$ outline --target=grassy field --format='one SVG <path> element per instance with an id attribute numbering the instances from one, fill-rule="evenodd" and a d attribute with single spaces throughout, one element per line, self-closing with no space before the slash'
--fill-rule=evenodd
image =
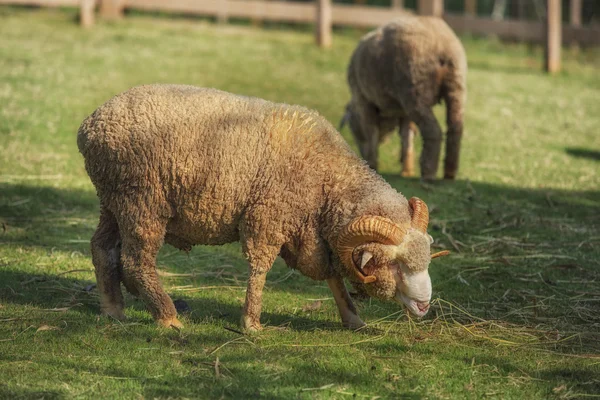
<path id="1" fill-rule="evenodd" d="M 505 45 L 493 40 L 464 38 L 469 58 L 469 103 L 459 180 L 423 188 L 417 179 L 399 178 L 397 136 L 382 149 L 382 174 L 400 193 L 425 199 L 432 211 L 430 230 L 438 247 L 453 250 L 453 255 L 434 262 L 430 270 L 434 288 L 434 308 L 423 321 L 411 320 L 397 305 L 371 300 L 357 304 L 368 328 L 358 332 L 343 331 L 327 284 L 314 282 L 288 269 L 279 258 L 268 278 L 263 311 L 264 332 L 250 337 L 237 332 L 246 279 L 246 264 L 237 244 L 218 247 L 197 247 L 188 255 L 165 245 L 158 258 L 164 286 L 174 299 L 185 299 L 192 310 L 182 318 L 186 328 L 180 332 L 156 328 L 141 302 L 127 296 L 127 322 L 121 323 L 98 316 L 98 301 L 88 243 L 97 223 L 98 202 L 75 144 L 78 124 L 101 103 L 133 85 L 157 82 L 185 83 L 309 106 L 337 124 L 348 97 L 344 69 L 360 32 L 338 31 L 332 51 L 318 50 L 309 32 L 216 25 L 203 21 L 135 16 L 116 23 L 101 23 L 86 32 L 76 25 L 74 11 L 1 8 L 0 13 L 0 398 L 340 398 L 493 398 L 508 399 L 600 397 L 600 52 L 566 50 L 563 73 L 552 78 L 541 73 L 541 50 L 523 45 Z"/>

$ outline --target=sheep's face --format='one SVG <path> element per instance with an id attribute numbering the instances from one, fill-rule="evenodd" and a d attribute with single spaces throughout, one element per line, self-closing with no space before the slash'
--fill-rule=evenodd
<path id="1" fill-rule="evenodd" d="M 355 285 L 359 292 L 387 300 L 394 300 L 406 306 L 412 314 L 421 317 L 427 313 L 432 291 L 431 281 L 427 270 L 432 259 L 449 254 L 446 250 L 431 255 L 430 246 L 433 241 L 427 230 L 429 215 L 427 206 L 420 198 L 412 197 L 408 202 L 411 221 L 398 224 L 385 217 L 374 215 L 366 215 L 355 218 L 342 230 L 337 242 L 337 249 L 342 268 L 353 282 L 361 282 Z"/>
<path id="2" fill-rule="evenodd" d="M 392 300 L 404 305 L 410 313 L 418 317 L 424 316 L 428 311 L 432 293 L 432 286 L 428 268 L 431 258 L 430 250 L 431 236 L 412 230 L 408 234 L 405 241 L 400 245 L 384 245 L 377 243 L 370 243 L 357 247 L 353 255 L 353 261 L 366 274 L 376 276 L 376 281 L 366 284 L 360 284 L 360 290 L 371 296 L 385 300 Z"/>

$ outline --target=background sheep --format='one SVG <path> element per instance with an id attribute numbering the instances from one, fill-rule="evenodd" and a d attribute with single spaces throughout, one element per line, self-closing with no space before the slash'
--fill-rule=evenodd
<path id="1" fill-rule="evenodd" d="M 413 175 L 413 144 L 414 128 L 411 121 L 417 124 L 423 138 L 423 148 L 420 160 L 422 178 L 429 180 L 435 179 L 441 147 L 442 132 L 431 108 L 442 100 L 446 103 L 447 121 L 446 157 L 444 167 L 444 178 L 454 179 L 458 169 L 460 145 L 463 129 L 463 115 L 466 96 L 466 77 L 467 67 L 465 51 L 460 41 L 444 21 L 438 18 L 406 15 L 364 36 L 353 53 L 347 72 L 347 78 L 352 96 L 341 124 L 348 122 L 361 153 L 372 168 L 377 169 L 379 143 L 398 126 L 400 126 L 402 175 L 407 176 Z"/>
<path id="2" fill-rule="evenodd" d="M 280 252 L 287 264 L 313 279 L 326 280 L 333 293 L 344 325 L 353 328 L 363 325 L 345 288 L 343 276 L 364 287 L 371 296 L 403 302 L 412 313 L 420 316 L 427 312 L 431 295 L 431 284 L 427 270 L 430 260 L 430 237 L 426 232 L 428 217 L 426 204 L 415 198 L 408 202 L 356 156 L 336 131 L 324 118 L 307 109 L 238 96 L 215 90 L 173 85 L 149 85 L 132 89 L 108 101 L 83 122 L 78 133 L 78 146 L 85 159 L 86 170 L 97 190 L 101 205 L 99 226 L 91 241 L 93 258 L 103 313 L 124 319 L 120 280 L 130 292 L 140 295 L 159 324 L 181 328 L 172 301 L 162 288 L 156 272 L 155 258 L 164 241 L 180 249 L 189 249 L 196 244 L 217 245 L 240 240 L 249 264 L 249 277 L 241 325 L 248 330 L 260 330 L 261 299 L 267 273 Z"/>

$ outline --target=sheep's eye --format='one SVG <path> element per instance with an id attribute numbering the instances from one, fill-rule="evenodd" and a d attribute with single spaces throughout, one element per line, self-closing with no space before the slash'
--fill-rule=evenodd
<path id="1" fill-rule="evenodd" d="M 394 261 L 393 263 L 392 261 L 391 267 L 395 275 L 402 281 L 404 280 L 404 275 L 401 268 L 400 264 L 398 262 Z"/>

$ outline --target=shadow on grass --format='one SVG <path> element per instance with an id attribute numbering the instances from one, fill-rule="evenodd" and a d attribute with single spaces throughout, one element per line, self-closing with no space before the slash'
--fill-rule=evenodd
<path id="1" fill-rule="evenodd" d="M 0 383 L 0 398 L 5 399 L 46 399 L 50 400 L 55 399 L 64 399 L 67 393 L 55 391 L 39 390 L 23 388 L 19 388 L 19 390 L 12 390 L 8 388 L 5 384 Z"/>
<path id="2" fill-rule="evenodd" d="M 384 178 L 394 187 L 408 197 L 415 195 L 424 199 L 431 207 L 430 231 L 436 240 L 436 246 L 453 250 L 453 256 L 435 261 L 430 270 L 434 286 L 434 295 L 459 304 L 470 304 L 465 309 L 482 318 L 505 320 L 517 324 L 545 324 L 556 329 L 578 332 L 591 331 L 599 321 L 592 309 L 599 289 L 593 285 L 600 280 L 600 270 L 597 238 L 600 227 L 600 191 L 567 191 L 548 189 L 521 189 L 467 181 L 441 182 L 427 188 L 422 187 L 416 179 L 406 179 L 388 173 Z M 71 190 L 40 186 L 0 184 L 0 222 L 5 231 L 0 230 L 0 245 L 25 248 L 79 252 L 89 259 L 89 241 L 97 222 L 98 203 L 93 191 Z M 240 278 L 240 284 L 245 285 L 246 266 L 241 253 L 234 249 L 214 247 L 199 247 L 192 252 L 198 259 L 179 262 L 161 254 L 158 261 L 174 272 L 196 271 L 194 263 L 203 271 L 211 269 L 209 257 L 225 257 Z M 271 290 L 323 297 L 323 288 L 304 277 L 277 279 L 288 272 L 279 260 L 269 276 Z M 238 306 L 211 300 L 189 299 L 197 321 L 215 315 L 237 325 L 240 314 Z M 56 307 L 56 297 L 38 292 L 25 286 L 23 296 L 13 296 L 3 289 L 10 300 L 18 303 L 37 302 L 45 308 Z M 315 326 L 315 322 L 298 317 L 265 313 L 263 318 L 272 325 L 291 324 L 292 329 Z M 367 306 L 365 320 L 384 317 L 398 310 L 397 305 L 374 302 L 375 306 Z M 36 278 L 36 274 L 1 271 L 0 281 L 16 284 Z M 84 286 L 90 283 L 56 276 L 50 278 L 60 287 Z M 194 284 L 226 285 L 221 279 L 199 275 Z M 326 329 L 338 329 L 326 324 Z"/>
<path id="3" fill-rule="evenodd" d="M 0 281 L 2 285 L 0 289 L 0 303 L 10 304 L 32 305 L 44 310 L 56 310 L 67 309 L 71 312 L 92 316 L 99 315 L 99 298 L 96 288 L 91 288 L 92 281 L 52 275 L 34 274 L 3 268 L 0 272 Z M 220 320 L 237 330 L 241 316 L 241 305 L 209 298 L 194 298 L 184 297 L 175 293 L 171 298 L 184 300 L 190 307 L 190 312 L 185 314 L 193 323 L 201 324 L 208 320 Z M 337 322 L 312 319 L 308 316 L 275 313 L 264 310 L 261 319 L 264 325 L 270 327 L 277 327 L 284 326 L 297 331 L 311 331 L 316 329 L 333 331 L 342 329 L 341 324 Z M 139 311 L 146 310 L 142 301 L 127 294 L 124 305 Z M 149 314 L 142 322 L 152 324 Z"/>
<path id="4" fill-rule="evenodd" d="M 584 158 L 596 161 L 600 161 L 600 151 L 591 150 L 583 148 L 566 148 L 565 151 L 568 154 L 574 157 L 580 158 Z"/>

